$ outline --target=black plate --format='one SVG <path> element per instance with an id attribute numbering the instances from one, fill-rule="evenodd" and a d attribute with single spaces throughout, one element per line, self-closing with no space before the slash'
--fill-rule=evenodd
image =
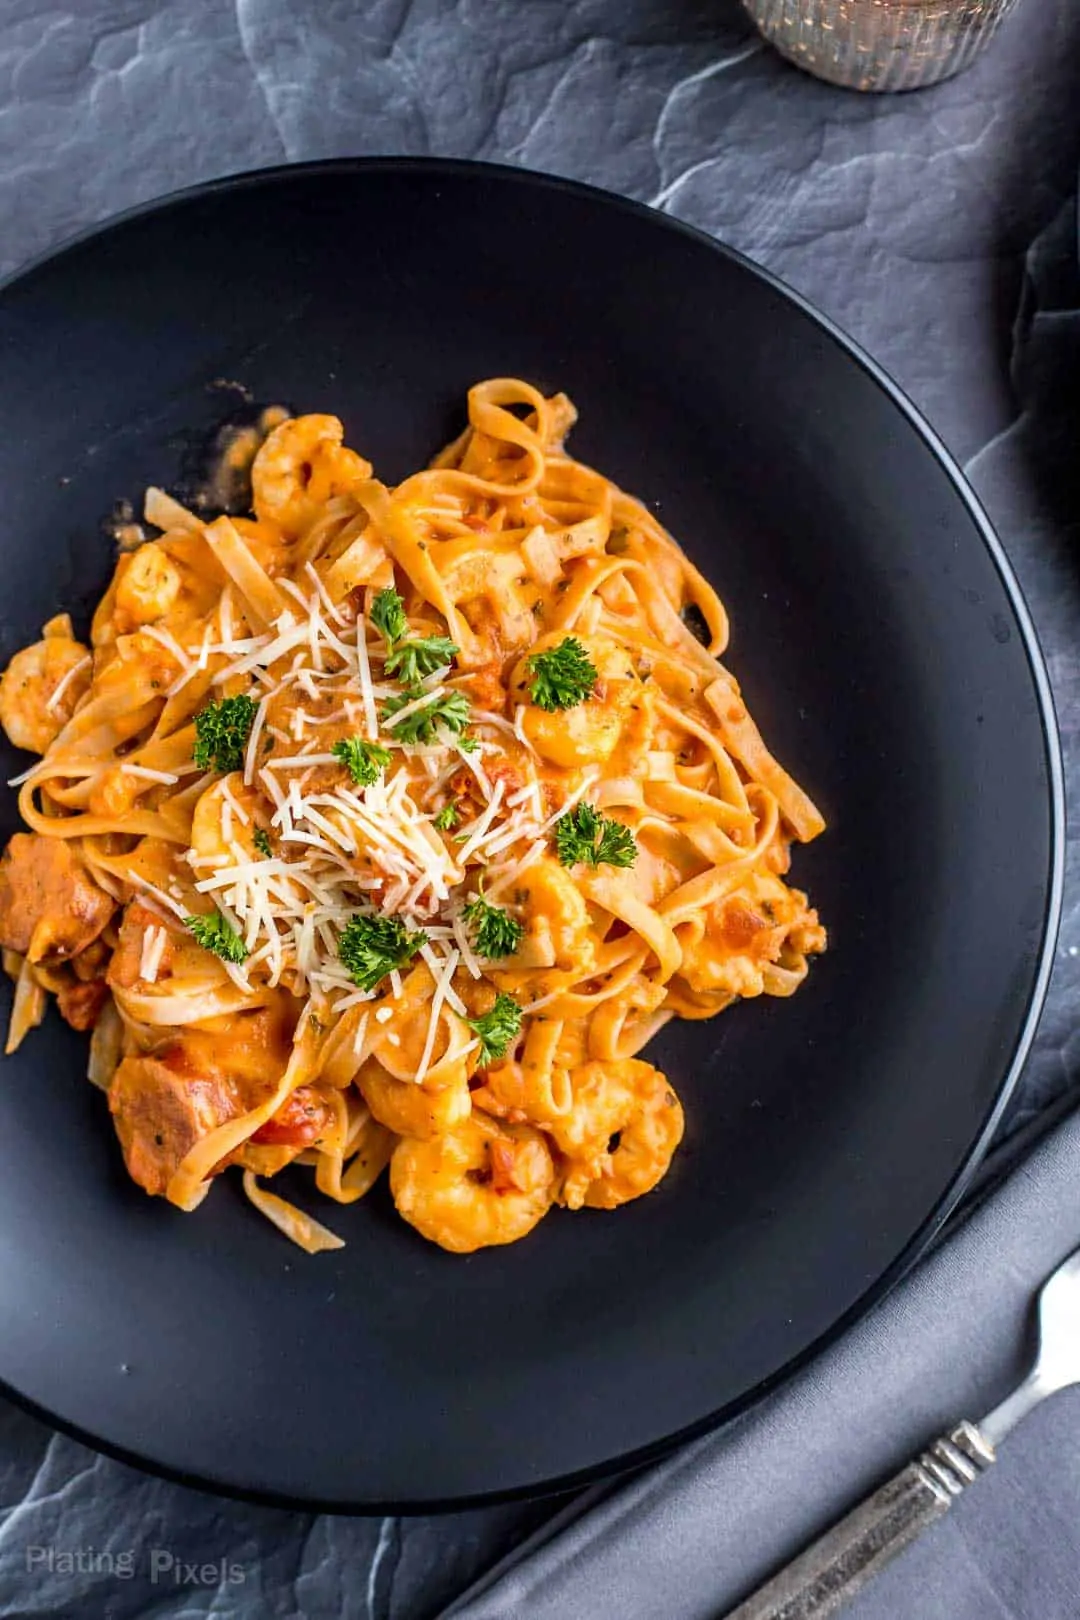
<path id="1" fill-rule="evenodd" d="M 794 865 L 831 929 L 831 949 L 794 1000 L 748 1003 L 712 1022 L 674 1025 L 654 1046 L 687 1106 L 686 1146 L 660 1192 L 615 1214 L 555 1212 L 526 1243 L 461 1260 L 424 1244 L 393 1214 L 386 1191 L 329 1217 L 349 1246 L 310 1260 L 291 1248 L 225 1184 L 188 1217 L 128 1185 L 102 1098 L 84 1082 L 85 1043 L 52 1017 L 0 1071 L 0 1377 L 14 1394 L 100 1447 L 213 1487 L 335 1508 L 443 1504 L 582 1478 L 704 1427 L 737 1407 L 882 1293 L 956 1199 L 1023 1061 L 1045 985 L 1058 910 L 1062 805 L 1057 744 L 1046 680 L 1026 612 L 999 546 L 947 456 L 885 376 L 797 298 L 738 256 L 644 209 L 583 188 L 506 170 L 452 163 L 369 161 L 273 171 L 197 190 L 116 222 L 27 271 L 0 293 L 0 530 L 4 658 L 62 605 L 86 609 L 105 583 L 113 557 L 98 524 L 116 500 L 175 477 L 191 445 L 223 412 L 222 378 L 299 409 L 336 412 L 385 479 L 398 480 L 460 426 L 464 389 L 481 376 L 514 373 L 571 393 L 582 411 L 574 451 L 650 501 L 718 588 L 734 616 L 731 661 L 768 740 L 828 813 L 830 831 Z M 4 836 L 16 826 L 14 795 L 4 795 Z"/>

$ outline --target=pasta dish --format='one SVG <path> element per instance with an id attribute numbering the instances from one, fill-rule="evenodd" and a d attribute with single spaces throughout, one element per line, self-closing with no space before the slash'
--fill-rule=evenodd
<path id="1" fill-rule="evenodd" d="M 152 487 L 141 524 L 131 526 L 84 645 L 63 613 L 11 661 L 0 684 L 0 718 L 13 744 L 41 756 L 17 781 L 22 822 L 0 862 L 0 941 L 15 988 L 8 1051 L 43 1018 L 48 995 L 75 1029 L 91 1031 L 89 1077 L 104 1090 L 130 1177 L 147 1192 L 191 1212 L 230 1165 L 256 1207 L 310 1253 L 342 1245 L 328 1226 L 266 1184 L 293 1161 L 312 1167 L 317 1190 L 339 1204 L 361 1199 L 387 1167 L 395 1207 L 423 1236 L 457 1253 L 523 1238 L 553 1206 L 610 1210 L 655 1188 L 683 1136 L 683 1110 L 666 1076 L 637 1054 L 671 1018 L 706 1019 L 746 997 L 791 995 L 826 936 L 804 894 L 786 884 L 790 846 L 823 830 L 817 808 L 769 753 L 721 657 L 729 631 L 718 596 L 644 506 L 563 449 L 575 408 L 516 379 L 490 379 L 469 391 L 467 429 L 425 469 L 388 488 L 344 441 L 336 417 L 267 411 L 232 457 L 250 476 L 250 516 L 206 518 Z"/>

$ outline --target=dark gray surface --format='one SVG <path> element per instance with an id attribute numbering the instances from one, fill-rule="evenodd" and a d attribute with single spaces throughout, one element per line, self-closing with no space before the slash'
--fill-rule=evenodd
<path id="1" fill-rule="evenodd" d="M 1080 510 L 1080 289 L 1076 268 L 1075 182 L 1080 151 L 1080 16 L 1072 0 L 1023 0 L 988 56 L 963 78 L 909 98 L 868 100 L 804 79 L 757 44 L 735 0 L 241 0 L 231 10 L 206 0 L 81 2 L 44 10 L 36 0 L 0 0 L 0 268 L 10 270 L 79 228 L 168 189 L 246 167 L 346 153 L 431 152 L 510 161 L 591 181 L 650 201 L 727 240 L 786 278 L 840 322 L 898 378 L 970 472 L 1022 578 L 1049 659 L 1071 778 L 1076 779 L 1080 608 L 1075 548 Z M 537 1502 L 434 1520 L 328 1520 L 228 1504 L 152 1480 L 91 1454 L 11 1408 L 0 1407 L 0 1604 L 8 1615 L 429 1616 L 552 1509 Z M 1007 1124 L 1013 1130 L 1063 1098 L 1080 1078 L 1072 1011 L 1080 978 L 1077 850 L 1072 839 L 1060 956 L 1040 1036 Z M 190 1562 L 227 1558 L 244 1579 L 177 1584 L 175 1570 L 149 1581 L 153 1548 Z M 942 1561 L 918 1613 L 945 1612 L 946 1575 L 979 1590 L 971 1563 Z M 977 1611 L 1048 1620 L 1034 1581 L 1015 1572 L 1016 1605 Z M 133 1554 L 133 1578 L 63 1566 L 108 1552 Z M 1032 1536 L 1056 1511 L 1047 1503 L 1027 1513 Z"/>

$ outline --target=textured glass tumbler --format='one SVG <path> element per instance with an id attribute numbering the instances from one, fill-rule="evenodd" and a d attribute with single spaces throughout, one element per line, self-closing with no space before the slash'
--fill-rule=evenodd
<path id="1" fill-rule="evenodd" d="M 1017 0 L 742 0 L 764 37 L 797 65 L 822 78 L 844 86 L 867 91 L 900 91 L 932 84 L 965 68 L 989 41 Z"/>

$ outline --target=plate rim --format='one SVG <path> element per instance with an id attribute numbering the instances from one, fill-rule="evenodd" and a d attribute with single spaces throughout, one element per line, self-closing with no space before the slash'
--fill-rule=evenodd
<path id="1" fill-rule="evenodd" d="M 306 177 L 399 173 L 489 178 L 570 196 L 624 212 L 651 227 L 672 231 L 735 263 L 797 309 L 860 368 L 908 422 L 948 478 L 991 558 L 1019 630 L 1035 693 L 1046 763 L 1049 822 L 1048 866 L 1037 963 L 1027 1005 L 992 1105 L 953 1179 L 900 1253 L 831 1326 L 791 1359 L 739 1397 L 663 1438 L 563 1475 L 525 1485 L 430 1500 L 370 1498 L 356 1504 L 241 1487 L 208 1474 L 194 1474 L 113 1443 L 86 1427 L 63 1420 L 0 1378 L 0 1394 L 39 1421 L 99 1453 L 152 1476 L 231 1500 L 293 1510 L 359 1517 L 386 1514 L 433 1515 L 553 1495 L 615 1478 L 671 1454 L 677 1447 L 713 1432 L 780 1388 L 833 1345 L 891 1291 L 926 1252 L 974 1179 L 1015 1089 L 1035 1039 L 1053 968 L 1063 906 L 1067 818 L 1061 738 L 1046 660 L 1024 593 L 1004 546 L 958 460 L 893 376 L 835 321 L 798 290 L 745 253 L 688 222 L 607 188 L 541 170 L 469 158 L 402 155 L 342 155 L 240 170 L 171 190 L 112 214 L 57 241 L 0 278 L 0 313 L 8 293 L 69 254 L 126 224 L 208 196 Z"/>

